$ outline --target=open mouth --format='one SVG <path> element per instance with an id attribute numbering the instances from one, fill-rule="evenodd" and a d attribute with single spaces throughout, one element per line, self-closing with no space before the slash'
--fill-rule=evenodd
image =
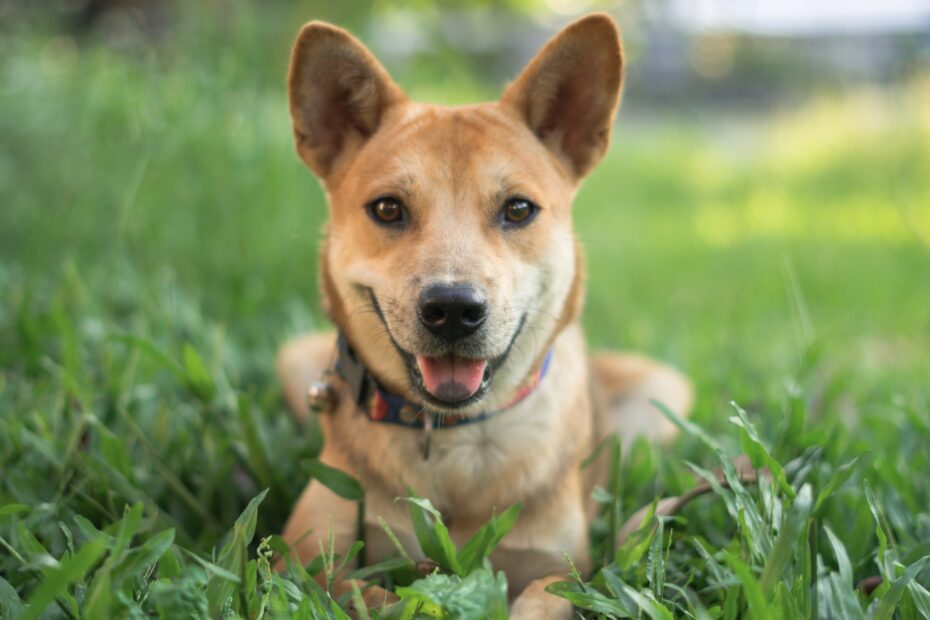
<path id="1" fill-rule="evenodd" d="M 496 357 L 488 359 L 475 359 L 451 353 L 439 355 L 414 354 L 404 349 L 396 340 L 389 327 L 373 290 L 366 287 L 372 305 L 390 340 L 406 364 L 412 387 L 426 403 L 440 409 L 462 409 L 479 401 L 489 389 L 494 371 L 505 362 L 526 321 L 526 313 L 521 317 L 504 352 Z"/>
<path id="2" fill-rule="evenodd" d="M 423 389 L 436 399 L 449 403 L 460 403 L 469 399 L 476 395 L 490 378 L 490 371 L 487 360 L 465 358 L 454 354 L 448 354 L 436 357 L 421 355 L 415 356 L 415 363 Z"/>

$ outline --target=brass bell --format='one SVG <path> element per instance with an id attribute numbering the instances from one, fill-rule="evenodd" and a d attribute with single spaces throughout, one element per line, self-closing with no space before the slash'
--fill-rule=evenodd
<path id="1" fill-rule="evenodd" d="M 335 408 L 337 401 L 337 397 L 334 387 L 327 381 L 321 380 L 313 382 L 309 385 L 307 393 L 307 403 L 311 411 L 318 413 L 325 413 L 332 412 Z"/>

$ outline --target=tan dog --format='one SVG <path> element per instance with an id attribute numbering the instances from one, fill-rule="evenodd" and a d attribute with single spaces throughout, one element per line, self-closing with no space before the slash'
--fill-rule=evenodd
<path id="1" fill-rule="evenodd" d="M 609 16 L 598 14 L 574 22 L 552 39 L 495 103 L 449 108 L 411 102 L 364 46 L 344 30 L 316 21 L 302 27 L 294 47 L 289 76 L 290 107 L 299 156 L 324 184 L 331 214 L 320 251 L 320 280 L 326 312 L 346 340 L 334 411 L 319 417 L 326 438 L 322 461 L 357 476 L 365 488 L 367 558 L 375 562 L 395 552 L 375 519 L 384 518 L 409 550 L 418 550 L 405 503 L 394 501 L 411 487 L 441 510 L 454 539 L 459 545 L 495 512 L 522 501 L 521 517 L 492 556 L 494 567 L 507 572 L 515 617 L 570 617 L 572 607 L 543 588 L 568 573 L 563 552 L 583 571 L 590 569 L 587 529 L 598 472 L 579 465 L 605 435 L 617 432 L 626 443 L 639 433 L 660 440 L 672 435 L 672 427 L 649 402 L 654 397 L 684 416 L 691 405 L 691 386 L 678 372 L 640 356 L 612 354 L 589 357 L 578 322 L 583 293 L 582 255 L 572 232 L 572 201 L 580 182 L 604 154 L 620 96 L 623 62 L 619 33 Z M 356 505 L 311 481 L 291 516 L 284 535 L 304 563 L 318 554 L 332 527 L 338 553 L 358 538 Z M 283 347 L 278 366 L 290 407 L 305 417 L 307 386 L 329 370 L 337 347 L 335 334 L 308 335 Z M 405 403 L 394 422 L 385 419 L 391 398 Z"/>

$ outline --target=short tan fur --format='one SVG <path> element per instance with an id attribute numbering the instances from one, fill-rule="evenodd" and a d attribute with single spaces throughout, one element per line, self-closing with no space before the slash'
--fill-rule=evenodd
<path id="1" fill-rule="evenodd" d="M 383 517 L 411 551 L 419 552 L 405 504 L 394 501 L 411 486 L 441 509 L 454 539 L 461 544 L 493 513 L 520 501 L 524 507 L 519 520 L 491 558 L 508 575 L 514 618 L 571 617 L 570 604 L 544 591 L 546 585 L 567 575 L 566 552 L 583 572 L 589 569 L 587 525 L 592 515 L 591 490 L 603 474 L 599 466 L 582 470 L 580 464 L 607 434 L 616 433 L 627 443 L 640 434 L 659 440 L 669 439 L 674 431 L 649 401 L 657 398 L 682 416 L 690 411 L 690 383 L 675 370 L 641 356 L 620 353 L 588 354 L 578 322 L 583 296 L 583 258 L 572 229 L 572 203 L 579 184 L 605 154 L 622 87 L 624 60 L 619 32 L 609 16 L 594 13 L 569 25 L 547 43 L 497 102 L 448 108 L 410 101 L 366 48 L 344 29 L 314 21 L 302 27 L 293 50 L 288 82 L 297 154 L 324 183 L 330 214 L 320 252 L 320 284 L 327 314 L 381 385 L 415 403 L 430 397 L 411 378 L 423 356 L 453 355 L 499 361 L 482 392 L 463 404 L 429 401 L 429 409 L 468 416 L 505 407 L 552 349 L 548 374 L 530 395 L 511 408 L 481 422 L 433 431 L 428 459 L 422 457 L 422 431 L 369 420 L 339 383 L 338 407 L 319 418 L 326 441 L 321 459 L 358 477 L 365 487 L 367 558 L 373 562 L 394 553 L 376 520 Z M 301 562 L 314 558 L 332 528 L 338 551 L 345 551 L 357 539 L 356 506 L 315 482 L 309 482 L 283 532 Z M 423 291 L 464 282 L 481 296 L 483 322 L 476 332 L 458 340 L 440 340 L 423 325 Z M 310 415 L 303 400 L 309 383 L 319 379 L 332 360 L 335 334 L 319 333 L 298 338 L 283 347 L 277 363 L 288 403 L 299 419 Z M 536 206 L 530 222 L 515 226 L 502 219 L 502 208 L 516 198 Z M 371 206 L 387 196 L 403 209 L 399 225 L 386 225 L 372 216 Z M 375 604 L 388 594 L 371 588 L 365 596 Z"/>

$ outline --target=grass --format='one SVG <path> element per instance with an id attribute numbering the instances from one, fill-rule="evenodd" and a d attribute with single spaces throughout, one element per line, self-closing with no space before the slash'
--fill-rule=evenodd
<path id="1" fill-rule="evenodd" d="M 318 187 L 293 154 L 281 78 L 294 19 L 233 13 L 223 26 L 201 18 L 183 26 L 172 41 L 124 52 L 25 32 L 0 39 L 0 371 L 0 617 L 342 617 L 339 608 L 300 566 L 278 576 L 268 570 L 283 522 L 310 473 L 354 497 L 359 489 L 315 461 L 322 443 L 316 428 L 296 429 L 284 409 L 272 372 L 274 350 L 287 336 L 322 325 L 314 289 L 315 243 L 326 211 Z M 930 85 L 918 80 L 909 86 L 815 98 L 798 109 L 735 121 L 697 108 L 672 117 L 648 115 L 631 105 L 621 116 L 614 148 L 577 198 L 576 224 L 587 251 L 590 276 L 585 324 L 592 346 L 637 349 L 678 364 L 696 380 L 699 397 L 693 421 L 670 450 L 640 443 L 616 462 L 610 483 L 597 493 L 605 514 L 591 525 L 599 572 L 557 587 L 587 617 L 930 618 L 930 569 L 930 450 L 930 285 Z M 406 603 L 379 615 L 502 616 L 503 584 L 482 559 L 491 546 L 450 549 L 428 504 L 412 502 L 412 518 L 441 572 L 424 577 L 403 557 L 384 567 Z M 658 496 L 679 494 L 742 451 L 776 474 L 773 480 L 745 487 L 734 477 L 672 517 L 653 518 L 618 550 L 604 542 L 619 523 Z M 432 80 L 401 76 L 412 92 L 436 92 Z M 877 574 L 884 579 L 870 594 L 854 586 Z M 473 92 L 446 88 L 448 100 L 467 100 Z M 338 557 L 308 568 L 332 572 Z M 488 531 L 506 532 L 504 515 Z"/>

